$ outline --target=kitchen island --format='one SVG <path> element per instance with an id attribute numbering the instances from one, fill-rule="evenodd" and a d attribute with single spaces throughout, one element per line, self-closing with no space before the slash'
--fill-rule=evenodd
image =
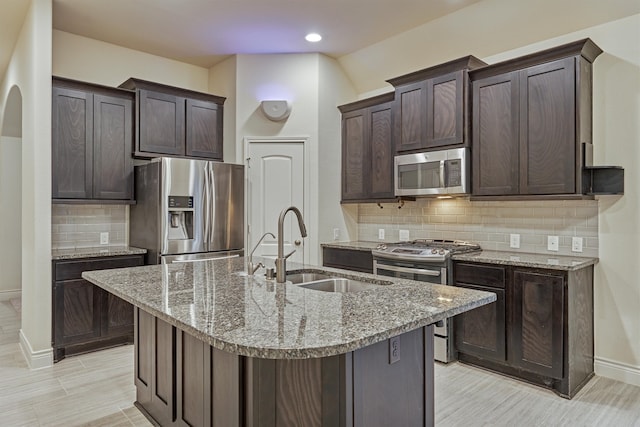
<path id="1" fill-rule="evenodd" d="M 279 284 L 260 275 L 246 275 L 246 257 L 222 260 L 140 267 L 83 273 L 83 278 L 135 305 L 135 382 L 137 390 L 137 406 L 160 425 L 267 426 L 398 426 L 433 425 L 433 323 L 496 300 L 495 294 L 491 293 L 389 278 L 328 268 L 289 263 L 288 271 L 324 272 L 336 276 L 382 285 L 359 292 L 337 293 L 305 289 L 290 282 Z"/>

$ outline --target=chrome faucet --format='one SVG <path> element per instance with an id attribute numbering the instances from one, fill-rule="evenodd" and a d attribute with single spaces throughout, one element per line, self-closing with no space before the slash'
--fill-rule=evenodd
<path id="1" fill-rule="evenodd" d="M 278 245 L 276 263 L 276 283 L 284 283 L 286 279 L 286 259 L 292 255 L 295 251 L 295 249 L 288 254 L 284 256 L 284 220 L 286 215 L 289 211 L 293 211 L 296 214 L 300 231 L 302 237 L 307 237 L 306 227 L 303 221 L 302 215 L 298 208 L 292 206 L 285 209 L 280 213 L 278 221 L 278 232 L 277 243 Z"/>
<path id="2" fill-rule="evenodd" d="M 264 238 L 268 235 L 272 236 L 275 240 L 276 236 L 273 233 L 269 232 L 265 232 L 262 236 L 257 243 L 249 255 L 249 259 L 247 268 L 247 272 L 249 276 L 253 276 L 256 271 L 260 268 L 266 266 L 260 262 L 256 265 L 254 266 L 252 259 L 253 254 L 260 244 Z"/>

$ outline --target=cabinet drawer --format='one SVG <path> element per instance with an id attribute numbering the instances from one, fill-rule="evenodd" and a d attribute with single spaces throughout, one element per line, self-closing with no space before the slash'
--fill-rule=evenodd
<path id="1" fill-rule="evenodd" d="M 53 261 L 54 267 L 54 280 L 58 281 L 65 280 L 80 279 L 82 272 L 86 271 L 130 267 L 143 265 L 143 255 L 132 255 L 130 256 L 104 257 L 102 258 L 86 258 L 73 260 L 57 261 Z"/>
<path id="2" fill-rule="evenodd" d="M 373 259 L 370 251 L 357 250 L 351 249 L 329 248 L 323 248 L 323 265 L 326 266 L 370 273 L 373 273 Z"/>
<path id="3" fill-rule="evenodd" d="M 481 264 L 459 263 L 455 263 L 454 268 L 454 283 L 464 283 L 492 287 L 505 288 L 506 276 L 506 269 L 503 267 L 483 265 Z"/>

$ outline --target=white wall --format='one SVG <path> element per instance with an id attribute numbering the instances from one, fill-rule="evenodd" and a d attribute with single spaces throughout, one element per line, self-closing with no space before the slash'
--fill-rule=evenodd
<path id="1" fill-rule="evenodd" d="M 109 86 L 116 87 L 129 78 L 133 77 L 202 92 L 208 92 L 208 69 L 157 56 L 88 38 L 57 30 L 53 30 L 53 62 L 52 67 L 54 75 Z"/>
<path id="2" fill-rule="evenodd" d="M 21 189 L 21 158 L 22 142 L 21 138 L 0 136 L 0 201 L 0 248 L 0 296 L 0 300 L 7 299 L 3 296 L 13 297 L 19 294 L 21 290 Z"/>
<path id="3" fill-rule="evenodd" d="M 243 163 L 242 154 L 242 145 L 236 144 L 236 73 L 237 65 L 236 56 L 232 56 L 209 70 L 209 92 L 227 98 L 224 105 L 223 138 L 224 161 L 232 163 Z"/>
<path id="4" fill-rule="evenodd" d="M 52 9 L 51 0 L 32 0 L 7 70 L 0 85 L 0 111 L 4 111 L 8 94 L 14 85 L 20 89 L 22 96 L 22 224 L 22 318 L 20 336 L 20 345 L 31 367 L 37 368 L 52 365 L 51 336 L 51 147 L 51 65 Z"/>
<path id="5" fill-rule="evenodd" d="M 591 13 L 605 7 L 618 8 L 624 0 L 598 5 L 589 0 L 591 11 L 561 11 L 551 14 L 537 2 L 524 3 L 507 0 L 485 0 L 468 8 L 340 59 L 348 75 L 358 86 L 360 93 L 388 88 L 383 79 L 410 72 L 452 58 L 473 54 L 489 63 L 497 62 L 583 38 L 589 37 L 606 52 L 595 60 L 593 70 L 594 164 L 624 166 L 626 193 L 621 197 L 602 197 L 599 201 L 599 248 L 600 260 L 595 269 L 595 335 L 596 373 L 640 385 L 640 248 L 640 196 L 636 190 L 638 176 L 640 128 L 640 18 L 638 14 L 599 25 L 592 23 L 607 21 L 608 13 Z M 629 7 L 640 8 L 640 2 L 628 1 Z"/>

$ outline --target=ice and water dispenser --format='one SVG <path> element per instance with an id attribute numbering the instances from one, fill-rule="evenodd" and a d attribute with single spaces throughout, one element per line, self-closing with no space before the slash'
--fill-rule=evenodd
<path id="1" fill-rule="evenodd" d="M 168 196 L 168 212 L 167 219 L 168 223 L 166 228 L 168 231 L 168 240 L 188 240 L 193 239 L 194 209 L 194 201 L 192 196 Z"/>

